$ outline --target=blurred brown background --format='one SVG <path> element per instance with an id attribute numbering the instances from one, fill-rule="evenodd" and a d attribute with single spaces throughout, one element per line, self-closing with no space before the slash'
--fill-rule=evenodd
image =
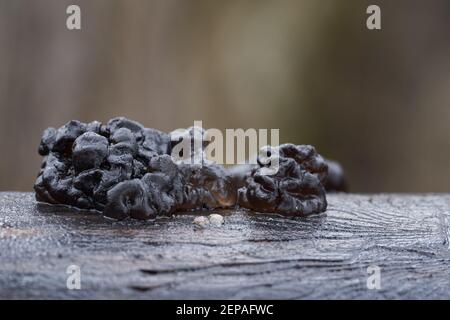
<path id="1" fill-rule="evenodd" d="M 0 190 L 31 190 L 41 162 L 37 149 L 42 131 L 49 126 L 59 127 L 70 119 L 105 121 L 114 116 L 123 115 L 139 121 L 145 125 L 167 131 L 192 125 L 194 120 L 202 120 L 205 128 L 280 128 L 281 142 L 312 143 L 325 156 L 339 160 L 345 166 L 352 192 L 449 192 L 450 186 L 450 2 L 446 0 L 420 1 L 302 0 L 152 0 L 97 0 L 93 1 L 31 0 L 0 0 Z M 82 31 L 70 31 L 65 28 L 68 4 L 78 4 L 82 11 Z M 378 4 L 382 11 L 382 31 L 370 31 L 365 28 L 368 4 Z"/>

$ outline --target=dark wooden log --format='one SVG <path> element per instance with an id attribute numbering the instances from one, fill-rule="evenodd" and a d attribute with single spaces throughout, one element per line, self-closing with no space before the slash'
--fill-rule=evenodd
<path id="1" fill-rule="evenodd" d="M 37 205 L 32 193 L 0 193 L 0 298 L 133 298 L 142 299 L 153 298 L 212 299 L 217 298 L 252 299 L 347 298 L 380 299 L 403 298 L 450 298 L 450 195 L 373 195 L 333 194 L 328 196 L 329 208 L 325 214 L 306 218 L 288 218 L 231 211 L 219 212 L 226 217 L 223 226 L 196 229 L 193 224 L 194 214 L 180 215 L 148 222 L 136 221 L 113 221 L 95 214 Z M 81 290 L 70 290 L 66 288 L 67 267 L 73 264 L 81 267 Z M 381 286 L 380 290 L 367 288 L 368 266 L 379 266 L 381 273 Z"/>

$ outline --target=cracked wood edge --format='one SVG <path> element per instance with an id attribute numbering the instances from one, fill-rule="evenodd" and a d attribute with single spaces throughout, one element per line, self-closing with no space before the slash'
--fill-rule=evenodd
<path id="1" fill-rule="evenodd" d="M 391 299 L 400 298 L 409 299 L 450 298 L 450 230 L 449 226 L 450 194 L 413 195 L 382 194 L 378 195 L 328 194 L 329 207 L 326 214 L 306 218 L 288 218 L 244 212 L 221 211 L 225 218 L 225 225 L 198 230 L 192 225 L 193 214 L 179 215 L 150 222 L 134 221 L 114 222 L 94 214 L 82 213 L 67 209 L 37 206 L 32 193 L 0 193 L 0 298 L 58 298 L 71 299 L 82 298 L 105 299 L 119 298 L 150 299 L 318 299 L 334 298 Z M 67 290 L 66 285 L 66 267 L 72 264 L 81 266 L 81 290 Z M 367 290 L 367 267 L 377 264 L 381 269 L 381 290 Z"/>

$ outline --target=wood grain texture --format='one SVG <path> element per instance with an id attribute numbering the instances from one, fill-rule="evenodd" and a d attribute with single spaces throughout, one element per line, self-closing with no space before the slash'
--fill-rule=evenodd
<path id="1" fill-rule="evenodd" d="M 190 299 L 324 299 L 328 298 L 373 299 L 413 299 L 450 298 L 450 195 L 373 195 L 333 194 L 328 196 L 329 208 L 324 215 L 306 218 L 287 218 L 242 212 L 224 211 L 225 225 L 198 230 L 192 223 L 195 215 L 179 215 L 150 222 L 134 221 L 112 221 L 95 214 L 37 205 L 32 193 L 0 193 L 0 298 L 61 298 Z M 81 267 L 81 290 L 67 290 L 66 285 L 66 268 L 73 263 Z M 381 290 L 367 290 L 367 266 L 376 265 L 381 268 Z"/>

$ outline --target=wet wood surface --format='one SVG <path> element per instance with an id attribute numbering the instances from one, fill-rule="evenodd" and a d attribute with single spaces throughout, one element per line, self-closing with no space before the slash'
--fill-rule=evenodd
<path id="1" fill-rule="evenodd" d="M 325 214 L 307 218 L 288 218 L 237 211 L 222 211 L 226 222 L 220 227 L 195 228 L 192 222 L 196 215 L 179 215 L 154 221 L 113 221 L 95 214 L 37 205 L 32 193 L 0 193 L 0 298 L 110 299 L 114 298 L 135 299 L 305 299 L 415 299 L 450 298 L 450 195 L 404 195 L 388 194 L 374 195 L 328 194 L 329 208 Z M 67 289 L 67 268 L 71 265 L 79 265 L 81 274 L 81 290 Z M 372 275 L 371 266 L 380 267 L 380 289 L 368 289 L 367 279 Z"/>

